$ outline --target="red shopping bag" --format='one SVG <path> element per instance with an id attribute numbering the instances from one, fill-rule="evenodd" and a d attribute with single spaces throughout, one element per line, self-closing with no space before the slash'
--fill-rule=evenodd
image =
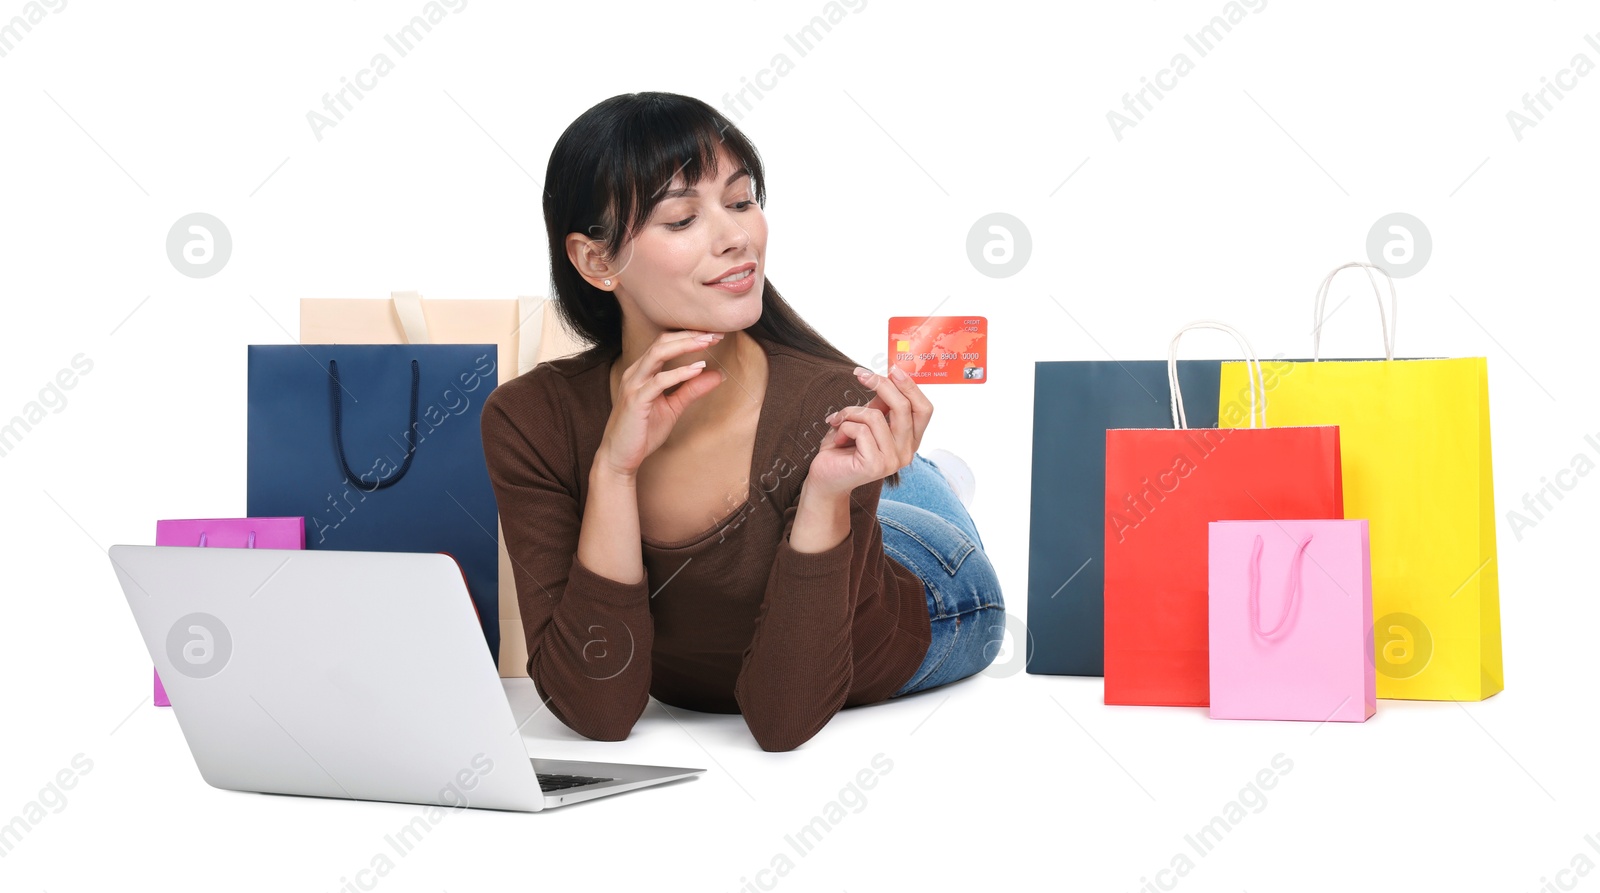
<path id="1" fill-rule="evenodd" d="M 1207 706 L 1209 702 L 1208 569 L 1208 524 L 1220 520 L 1343 519 L 1343 508 L 1338 426 L 1264 427 L 1269 386 L 1251 346 L 1237 331 L 1218 322 L 1195 322 L 1178 331 L 1168 348 L 1174 429 L 1109 429 L 1106 442 L 1105 635 L 1105 704 Z M 1248 402 L 1224 405 L 1218 428 L 1188 429 L 1176 377 L 1177 345 L 1184 331 L 1209 327 L 1231 333 L 1245 351 L 1252 372 Z M 1250 426 L 1236 427 L 1246 417 Z"/>

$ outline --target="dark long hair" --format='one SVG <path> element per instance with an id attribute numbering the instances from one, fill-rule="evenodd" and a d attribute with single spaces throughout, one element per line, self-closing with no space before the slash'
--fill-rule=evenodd
<path id="1" fill-rule="evenodd" d="M 646 223 L 672 178 L 681 170 L 687 185 L 694 185 L 714 168 L 719 144 L 749 171 L 755 200 L 764 209 L 766 197 L 764 171 L 758 152 L 742 132 L 703 100 L 662 91 L 615 95 L 588 109 L 568 127 L 554 145 L 546 170 L 543 209 L 548 238 L 553 297 L 563 323 L 593 349 L 621 352 L 623 315 L 616 296 L 587 282 L 567 257 L 566 240 L 570 233 L 584 233 L 605 243 L 607 257 L 615 259 Z M 767 276 L 763 284 L 761 316 L 747 332 L 849 368 L 859 365 L 798 316 Z M 897 484 L 899 471 L 886 479 Z"/>

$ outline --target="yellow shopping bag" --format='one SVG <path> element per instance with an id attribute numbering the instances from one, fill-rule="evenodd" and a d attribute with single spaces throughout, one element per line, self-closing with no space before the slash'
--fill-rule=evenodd
<path id="1" fill-rule="evenodd" d="M 1272 426 L 1339 425 L 1346 519 L 1368 518 L 1373 605 L 1372 657 L 1377 669 L 1377 697 L 1430 700 L 1481 700 L 1503 690 L 1503 679 L 1487 369 L 1486 358 L 1393 359 L 1394 287 L 1390 280 L 1390 315 L 1384 321 L 1385 360 L 1319 361 L 1320 331 L 1327 292 L 1334 275 L 1350 266 L 1385 272 L 1372 264 L 1350 263 L 1337 268 L 1325 278 L 1317 296 L 1312 362 L 1280 362 L 1270 398 Z M 1247 387 L 1245 363 L 1223 363 L 1219 388 L 1223 405 Z"/>

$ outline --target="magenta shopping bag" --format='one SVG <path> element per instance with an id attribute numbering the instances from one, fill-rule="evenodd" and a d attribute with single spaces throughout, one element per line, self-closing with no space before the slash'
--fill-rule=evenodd
<path id="1" fill-rule="evenodd" d="M 175 546 L 290 549 L 305 549 L 304 517 L 265 517 L 250 518 L 158 520 L 155 546 Z M 154 678 L 154 703 L 158 706 L 171 706 L 157 672 Z"/>
<path id="2" fill-rule="evenodd" d="M 1372 604 L 1368 520 L 1281 520 L 1226 520 L 1209 522 L 1209 564 L 1210 717 L 1217 718 L 1363 722 L 1375 713 L 1376 679 L 1371 649 Z"/>

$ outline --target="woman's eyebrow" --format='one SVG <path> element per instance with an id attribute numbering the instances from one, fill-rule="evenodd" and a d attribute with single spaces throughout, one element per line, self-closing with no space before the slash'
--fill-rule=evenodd
<path id="1" fill-rule="evenodd" d="M 663 196 L 663 200 L 689 196 L 699 196 L 696 188 L 692 186 L 685 186 L 678 189 L 666 192 Z M 733 173 L 724 181 L 724 186 L 729 185 L 739 178 L 750 174 L 749 168 L 741 168 Z"/>

